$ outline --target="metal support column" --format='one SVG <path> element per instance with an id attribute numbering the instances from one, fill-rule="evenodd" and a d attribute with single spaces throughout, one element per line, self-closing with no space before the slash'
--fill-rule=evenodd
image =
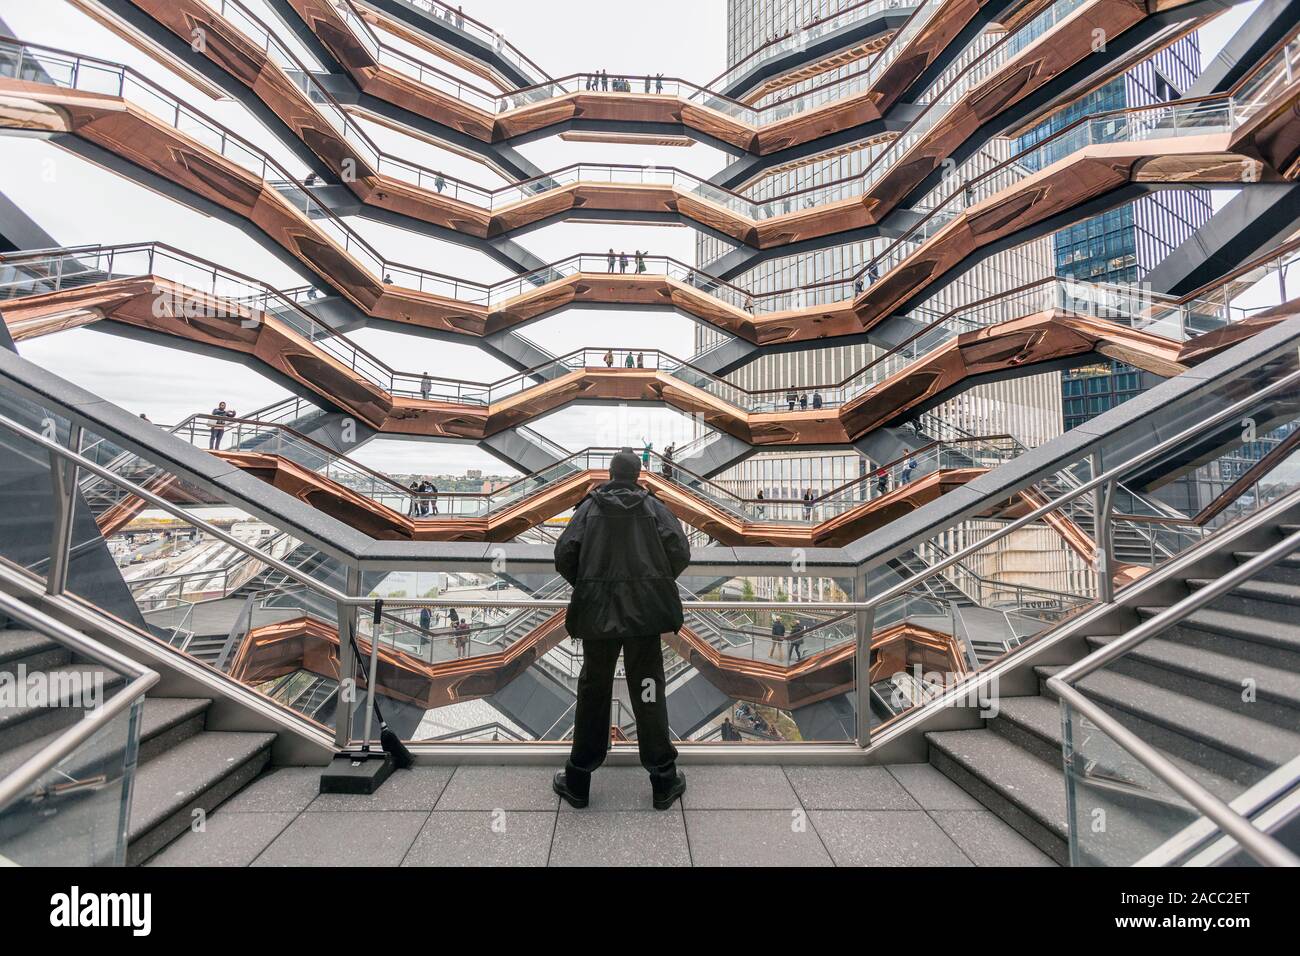
<path id="1" fill-rule="evenodd" d="M 46 589 L 48 594 L 61 595 L 66 590 L 71 553 L 77 492 L 78 467 L 76 463 L 50 454 L 50 471 L 52 484 L 54 517 Z M 80 425 L 72 424 L 69 429 L 68 446 L 71 451 L 80 455 L 83 433 Z"/>
<path id="2" fill-rule="evenodd" d="M 358 668 L 352 645 L 357 634 L 358 606 L 336 602 L 337 625 L 339 638 L 340 684 L 340 707 L 336 709 L 335 746 L 342 750 L 349 749 L 352 742 L 352 728 L 355 705 L 360 698 L 357 682 Z M 347 568 L 346 591 L 347 596 L 356 596 L 360 594 L 362 574 L 356 566 Z M 371 685 L 375 681 L 372 672 Z M 349 687 L 352 693 L 345 693 Z"/>
<path id="3" fill-rule="evenodd" d="M 871 645 L 875 613 L 874 609 L 855 612 L 855 633 L 856 645 L 854 661 L 854 703 L 856 728 L 855 739 L 859 748 L 866 748 L 870 743 L 870 667 Z M 868 576 L 866 570 L 860 570 L 855 574 L 854 597 L 855 602 L 865 602 L 869 600 L 868 589 Z"/>
<path id="4" fill-rule="evenodd" d="M 1111 543 L 1111 517 L 1113 509 L 1114 481 L 1108 481 L 1093 491 L 1094 517 L 1094 530 L 1096 551 L 1097 595 L 1101 603 L 1110 604 L 1114 599 L 1114 587 L 1115 565 Z M 1094 452 L 1090 458 L 1093 477 L 1104 473 L 1100 452 Z"/>

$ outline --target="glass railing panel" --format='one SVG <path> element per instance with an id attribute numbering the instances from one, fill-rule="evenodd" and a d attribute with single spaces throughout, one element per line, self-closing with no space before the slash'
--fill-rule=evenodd
<path id="1" fill-rule="evenodd" d="M 695 634 L 706 638 L 727 659 L 771 662 L 775 664 L 796 665 L 808 658 L 839 647 L 856 639 L 856 628 L 852 615 L 844 614 L 809 613 L 791 610 L 766 614 L 759 610 L 751 615 L 721 614 L 692 610 L 686 613 L 686 626 Z"/>
<path id="2" fill-rule="evenodd" d="M 51 547 L 56 509 L 50 453 L 31 440 L 7 428 L 0 429 L 0 486 L 3 490 L 6 519 L 4 535 L 0 535 L 0 557 L 42 579 L 51 571 Z M 135 613 L 115 565 L 103 557 L 100 532 L 92 512 L 79 502 L 73 513 L 70 543 L 72 557 L 68 564 L 68 590 L 83 595 L 101 595 L 101 604 L 128 620 Z M 73 443 L 69 419 L 5 390 L 0 393 L 0 415 L 71 450 Z M 80 445 L 93 445 L 98 436 L 83 432 Z"/>
<path id="3" fill-rule="evenodd" d="M 1050 523 L 1034 523 L 1012 533 L 1011 541 L 994 542 L 953 563 L 951 557 L 995 532 L 1016 509 L 998 509 L 998 513 L 959 524 L 932 538 L 915 543 L 912 549 L 876 570 L 882 591 L 904 579 L 914 580 L 908 594 L 912 603 L 881 616 L 878 609 L 873 646 L 879 641 L 878 666 L 873 667 L 872 686 L 882 724 L 932 700 L 1052 628 L 1093 602 L 1092 555 L 1079 553 L 1074 542 Z"/>
<path id="4" fill-rule="evenodd" d="M 744 520 L 762 520 L 758 515 L 754 502 L 747 501 L 713 482 L 683 469 L 678 463 L 682 457 L 682 449 L 674 449 L 673 459 L 666 459 L 660 452 L 642 450 L 643 472 L 650 472 L 669 481 L 727 515 Z"/>
<path id="5" fill-rule="evenodd" d="M 1250 118 L 1261 105 L 1270 101 L 1300 74 L 1300 36 L 1293 36 L 1282 49 L 1275 51 L 1268 60 L 1255 69 L 1233 93 L 1234 109 L 1234 121 L 1240 123 Z"/>
<path id="6" fill-rule="evenodd" d="M 583 473 L 590 468 L 607 468 L 611 453 L 592 450 L 584 450 L 551 465 L 535 473 L 516 480 L 491 492 L 488 497 L 486 506 L 488 510 L 497 511 L 514 505 L 535 493 L 542 491 L 571 476 Z"/>
<path id="7" fill-rule="evenodd" d="M 257 529 L 248 541 L 255 553 L 234 552 L 225 561 L 218 559 L 205 567 L 160 574 L 136 573 L 136 568 L 123 569 L 133 596 L 147 621 L 167 627 L 182 626 L 193 619 L 192 608 L 204 602 L 228 598 L 259 575 L 266 571 L 268 566 L 262 557 L 284 561 L 302 544 L 285 533 L 267 527 Z M 179 607 L 180 613 L 170 613 Z"/>
<path id="8" fill-rule="evenodd" d="M 127 621 L 139 622 L 158 640 L 206 665 L 229 674 L 250 625 L 245 592 L 282 586 L 294 577 L 269 566 L 279 560 L 294 568 L 296 574 L 337 589 L 347 582 L 336 560 L 301 544 L 210 489 L 202 489 L 142 456 L 122 452 L 115 440 L 87 431 L 82 438 L 91 460 L 104 459 L 118 483 L 84 474 L 78 486 L 83 489 L 74 524 L 68 589 Z M 32 511 L 32 520 L 45 523 L 28 533 L 17 527 L 5 539 L 5 555 L 39 575 L 48 572 L 53 505 L 47 455 L 36 453 L 27 441 L 7 429 L 1 438 L 16 455 L 8 456 L 15 480 L 5 487 L 24 487 L 31 508 L 41 496 L 48 504 Z M 193 521 L 142 498 L 148 492 L 195 516 Z M 202 518 L 235 539 L 233 544 L 193 522 Z M 260 683 L 255 669 L 232 675 L 255 689 Z M 0 413 L 23 422 L 10 403 Z M 21 477 L 18 472 L 32 469 L 44 458 L 44 469 Z M 25 558 L 21 546 L 28 538 L 34 550 Z"/>
<path id="9" fill-rule="evenodd" d="M 379 39 L 350 4 L 343 2 L 334 2 L 333 7 L 355 38 L 362 42 L 379 63 L 403 74 L 430 88 L 489 112 L 496 112 L 496 96 L 458 79 L 431 64 L 421 61 L 411 54 L 382 44 Z"/>
<path id="10" fill-rule="evenodd" d="M 936 692 L 964 681 L 1097 601 L 1107 575 L 1114 590 L 1122 590 L 1169 561 L 1201 545 L 1206 537 L 1300 490 L 1300 386 L 1278 384 L 1300 369 L 1300 360 L 1289 346 L 1184 401 L 1165 406 L 1139 434 L 1110 440 L 1097 456 L 1077 460 L 940 534 L 916 543 L 884 567 L 896 581 L 914 577 L 913 587 L 948 606 L 953 628 L 931 627 L 953 637 L 953 672 L 930 679 L 912 672 L 908 687 L 931 685 Z M 1109 496 L 1082 490 L 1090 481 L 1188 429 L 1201 433 L 1166 453 L 1119 474 Z M 1041 518 L 1007 533 L 1007 523 L 1046 509 Z M 1241 401 L 1260 396 L 1239 414 Z M 910 705 L 893 711 L 888 720 L 910 709 Z M 1230 413 L 1217 428 L 1206 425 Z"/>
<path id="11" fill-rule="evenodd" d="M 1075 866 L 1131 866 L 1196 820 L 1201 815 L 1186 800 L 1067 702 L 1062 702 L 1067 798 L 1071 839 L 1071 864 Z M 1083 678 L 1081 691 L 1089 681 Z"/>
<path id="12" fill-rule="evenodd" d="M 364 585 L 384 602 L 377 626 L 371 609 L 363 611 L 360 627 L 365 644 L 373 634 L 389 664 L 429 682 L 420 685 L 426 709 L 408 720 L 402 734 L 413 740 L 565 740 L 571 738 L 576 682 L 583 660 L 582 644 L 569 639 L 550 608 L 508 608 L 482 603 L 538 598 L 566 601 L 568 587 L 555 581 L 534 585 L 478 573 L 374 573 Z M 669 693 L 695 694 L 691 680 L 712 680 L 727 688 L 730 670 L 754 660 L 772 664 L 768 679 L 777 688 L 792 679 L 790 704 L 799 700 L 798 678 L 787 677 L 788 668 L 814 667 L 828 654 L 826 666 L 839 669 L 825 680 L 841 686 L 834 708 L 848 707 L 847 733 L 852 733 L 851 671 L 844 670 L 838 652 L 856 639 L 853 617 L 819 611 L 790 613 L 791 639 L 781 643 L 780 662 L 770 653 L 772 617 L 763 611 L 690 611 L 683 639 L 667 642 L 664 648 Z M 687 740 L 720 740 L 723 722 L 741 726 L 747 740 L 806 740 L 789 706 L 771 706 L 772 700 L 730 698 L 726 706 L 707 716 Z M 498 656 L 507 654 L 522 641 L 530 642 L 529 653 L 536 655 L 527 671 L 500 680 L 525 682 L 522 697 L 514 687 L 503 695 L 514 701 L 507 710 L 498 709 L 493 699 Z M 808 578 L 800 586 L 832 602 L 845 599 L 841 581 Z M 752 580 L 748 591 L 767 591 L 774 601 L 786 593 L 778 579 Z M 634 721 L 615 706 L 613 721 L 627 740 L 635 741 Z M 443 606 L 427 609 L 405 603 L 413 596 L 435 597 Z M 467 667 L 477 667 L 475 691 L 458 676 Z M 358 735 L 364 726 L 364 706 L 353 712 L 352 725 Z M 727 597 L 748 590 L 738 581 L 726 585 Z M 724 594 L 714 581 L 708 591 L 714 599 Z M 380 704 L 394 711 L 381 684 Z M 693 600 L 688 581 L 682 596 Z M 449 679 L 459 688 L 449 697 Z M 833 733 L 816 739 L 846 739 Z M 418 685 L 409 682 L 403 689 L 408 693 Z M 705 667 L 697 674 L 694 661 Z M 463 594 L 465 604 L 453 604 Z"/>
<path id="13" fill-rule="evenodd" d="M 685 577 L 679 582 L 684 600 L 755 602 L 737 609 L 689 609 L 682 639 L 669 643 L 666 659 L 670 691 L 691 695 L 694 681 L 712 682 L 727 696 L 726 704 L 692 730 L 685 741 L 761 744 L 775 742 L 849 740 L 854 732 L 853 674 L 840 663 L 843 649 L 857 641 L 856 615 L 796 608 L 773 609 L 766 603 L 818 601 L 833 604 L 850 598 L 851 581 L 814 575 L 777 578 L 755 574 L 721 582 Z M 801 707 L 809 690 L 806 681 L 835 692 L 815 708 L 837 719 L 813 720 Z M 738 667 L 762 676 L 751 682 L 732 678 Z"/>
<path id="14" fill-rule="evenodd" d="M 1172 554 L 1182 553 L 1205 535 L 1245 517 L 1300 486 L 1300 474 L 1293 451 L 1295 433 L 1300 427 L 1300 389 L 1287 387 L 1258 402 L 1248 411 L 1188 448 L 1175 451 L 1122 478 L 1123 490 L 1116 495 L 1116 511 L 1130 523 L 1141 527 L 1156 540 L 1159 550 Z M 1294 354 L 1282 351 L 1258 366 L 1216 383 L 1193 403 L 1164 409 L 1160 435 L 1171 435 L 1192 427 L 1288 375 L 1300 365 Z M 1140 452 L 1137 443 L 1118 441 L 1101 452 L 1104 465 L 1110 468 Z M 1139 497 L 1155 505 L 1144 509 Z"/>
<path id="15" fill-rule="evenodd" d="M 112 718 L 40 777 L 23 793 L 0 810 L 0 862 L 19 866 L 72 867 L 121 866 L 126 865 L 127 837 L 126 827 L 136 764 L 143 701 L 138 701 Z M 97 687 L 88 671 L 84 672 L 87 686 L 77 689 L 80 696 L 71 699 L 67 709 L 77 711 L 75 719 L 105 703 L 103 682 Z"/>

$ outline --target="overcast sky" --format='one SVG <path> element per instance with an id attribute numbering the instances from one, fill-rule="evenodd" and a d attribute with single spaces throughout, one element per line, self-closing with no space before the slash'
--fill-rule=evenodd
<path id="1" fill-rule="evenodd" d="M 307 280 L 267 251 L 270 241 L 208 218 L 40 140 L 0 136 L 0 190 L 17 202 L 60 245 L 162 241 L 285 288 Z M 630 15 L 644 7 L 563 0 L 467 0 L 465 12 L 496 27 L 552 75 L 602 69 L 637 75 L 662 72 L 705 82 L 725 69 L 726 3 L 721 0 L 656 0 L 653 17 Z M 246 413 L 287 395 L 251 367 L 88 330 L 76 330 L 22 344 L 19 352 L 83 387 L 159 423 L 171 423 L 223 401 Z M 19 38 L 132 65 L 193 105 L 270 151 L 296 176 L 306 170 L 234 100 L 216 101 L 192 87 L 61 0 L 0 0 L 0 17 Z M 685 358 L 692 352 L 691 321 L 672 314 L 605 310 L 563 313 L 527 327 L 525 335 L 556 354 L 582 346 L 662 348 Z M 637 444 L 647 436 L 659 446 L 690 437 L 690 422 L 670 409 L 565 409 L 536 424 L 537 429 L 574 450 L 593 444 Z M 559 223 L 528 234 L 522 243 L 545 261 L 612 246 L 694 261 L 694 232 L 690 228 Z M 349 336 L 396 369 L 486 382 L 511 372 L 469 342 L 450 344 L 413 334 L 366 329 Z M 687 148 L 567 143 L 553 136 L 520 148 L 542 170 L 581 160 L 671 165 L 707 176 L 725 164 L 725 155 L 702 144 Z M 354 218 L 349 223 L 388 258 L 486 282 L 504 278 L 506 270 L 476 251 Z M 356 456 L 373 467 L 399 472 L 458 473 L 469 467 L 502 474 L 506 468 L 475 446 L 384 440 L 370 443 Z M 380 145 L 486 187 L 500 184 L 488 169 L 382 129 L 370 128 Z M 1203 35 L 1203 54 L 1208 60 L 1254 4 L 1233 10 Z M 265 21 L 276 22 L 259 0 L 245 0 Z"/>

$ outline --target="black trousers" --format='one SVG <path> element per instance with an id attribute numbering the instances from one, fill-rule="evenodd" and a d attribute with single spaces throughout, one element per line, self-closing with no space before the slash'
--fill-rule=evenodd
<path id="1" fill-rule="evenodd" d="M 636 721 L 639 754 L 642 765 L 650 774 L 652 786 L 657 791 L 667 790 L 675 780 L 677 751 L 670 739 L 666 702 L 664 665 L 660 637 L 656 636 L 584 641 L 584 665 L 579 676 L 572 751 L 566 767 L 566 782 L 575 795 L 589 796 L 591 774 L 603 764 L 610 745 L 611 709 L 614 679 L 619 651 L 623 651 L 626 681 Z"/>

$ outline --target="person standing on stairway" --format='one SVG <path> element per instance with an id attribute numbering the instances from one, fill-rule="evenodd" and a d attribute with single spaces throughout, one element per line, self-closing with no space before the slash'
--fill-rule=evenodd
<path id="1" fill-rule="evenodd" d="M 565 768 L 554 775 L 552 789 L 570 805 L 578 809 L 588 806 L 592 774 L 603 764 L 609 747 L 612 693 L 620 650 L 636 725 L 640 761 L 650 776 L 654 808 L 666 811 L 686 791 L 685 775 L 676 769 L 677 751 L 670 740 L 661 635 L 681 630 L 684 614 L 675 579 L 690 565 L 690 546 L 680 523 L 664 504 L 637 483 L 642 463 L 630 448 L 623 448 L 610 460 L 610 481 L 599 486 L 580 503 L 555 548 L 555 570 L 574 587 L 565 622 L 569 635 L 583 642 L 584 662 L 579 676 L 572 751 Z"/>
<path id="2" fill-rule="evenodd" d="M 210 431 L 210 439 L 209 450 L 220 450 L 225 428 L 225 419 L 232 419 L 236 417 L 236 412 L 232 409 L 228 409 L 226 401 L 221 401 L 217 407 L 212 410 L 212 417 L 219 420 L 211 424 Z"/>

